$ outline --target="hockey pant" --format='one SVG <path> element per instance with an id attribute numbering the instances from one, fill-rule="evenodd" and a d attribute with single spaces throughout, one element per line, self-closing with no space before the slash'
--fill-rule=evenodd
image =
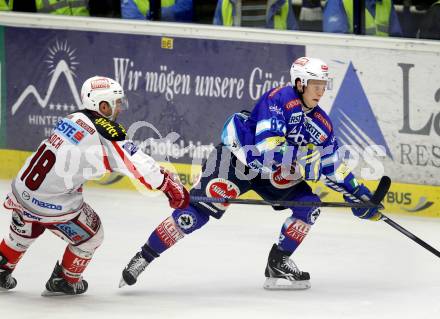
<path id="1" fill-rule="evenodd" d="M 235 198 L 251 190 L 259 194 L 264 200 L 281 200 L 320 202 L 319 197 L 313 193 L 309 185 L 304 181 L 294 181 L 281 178 L 279 174 L 273 174 L 267 177 L 250 170 L 239 161 L 226 147 L 219 145 L 210 155 L 203 166 L 200 181 L 190 190 L 190 195 L 199 196 Z M 214 203 L 192 203 L 187 209 L 177 209 L 154 230 L 142 248 L 142 254 L 147 261 L 151 261 L 186 235 L 204 226 L 211 216 L 219 220 L 230 204 Z M 293 253 L 306 236 L 320 214 L 319 207 L 289 207 L 292 213 L 282 226 L 279 238 L 278 246 L 285 251 Z M 249 218 L 253 218 L 251 212 Z"/>
<path id="2" fill-rule="evenodd" d="M 21 258 L 34 241 L 47 229 L 68 243 L 61 262 L 64 278 L 69 282 L 74 283 L 80 280 L 83 273 L 90 261 L 95 251 L 103 241 L 104 234 L 102 225 L 99 217 L 93 209 L 85 202 L 80 209 L 79 214 L 73 219 L 63 223 L 51 224 L 44 224 L 36 222 L 30 222 L 23 219 L 19 211 L 15 210 L 12 211 L 12 218 L 9 235 L 0 244 L 0 253 L 7 261 L 0 266 L 14 270 Z"/>

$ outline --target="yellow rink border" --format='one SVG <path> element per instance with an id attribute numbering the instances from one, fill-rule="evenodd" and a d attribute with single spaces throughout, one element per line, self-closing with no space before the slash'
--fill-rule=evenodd
<path id="1" fill-rule="evenodd" d="M 435 217 L 440 217 L 440 186 L 420 185 L 412 184 L 392 183 L 390 190 L 385 198 L 384 203 L 387 212 L 408 215 Z M 2 149 L 0 152 L 0 179 L 10 179 L 14 178 L 26 159 L 32 153 L 28 152 Z M 151 194 L 151 191 L 146 191 L 144 187 L 136 181 L 123 177 L 109 174 L 97 181 L 90 181 L 87 186 L 96 187 L 103 187 L 115 189 L 126 189 L 137 190 Z M 161 163 L 166 167 L 178 173 L 181 180 L 189 189 L 196 179 L 200 172 L 200 166 L 191 166 L 190 164 L 170 163 Z M 333 191 L 328 188 L 321 182 L 310 183 L 314 191 L 325 201 L 342 201 L 342 195 Z M 259 197 L 253 192 L 249 192 L 240 197 L 243 198 L 250 198 L 254 199 Z M 371 189 L 376 188 L 377 182 L 365 181 L 365 184 Z"/>

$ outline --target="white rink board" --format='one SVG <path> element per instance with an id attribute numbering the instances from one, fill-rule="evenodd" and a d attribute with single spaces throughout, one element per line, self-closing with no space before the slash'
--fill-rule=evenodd
<path id="1" fill-rule="evenodd" d="M 327 111 L 331 111 L 345 75 L 351 62 L 352 63 L 375 117 L 381 132 L 392 154 L 392 159 L 388 156 L 380 158 L 384 165 L 384 174 L 395 177 L 399 182 L 414 184 L 421 184 L 438 185 L 438 173 L 440 166 L 440 51 L 422 52 L 409 49 L 403 50 L 380 48 L 363 48 L 332 46 L 327 46 L 310 45 L 306 47 L 306 55 L 319 57 L 328 62 L 333 80 L 333 89 L 328 91 L 319 104 Z M 366 135 L 370 137 L 375 136 L 374 132 L 364 131 Z M 404 109 L 404 103 L 409 107 L 409 113 L 405 114 Z M 364 114 L 352 120 L 358 123 Z M 414 133 L 425 128 L 425 132 Z M 404 101 L 405 93 L 409 97 Z M 410 129 L 404 129 L 405 123 Z M 410 119 L 404 119 L 408 114 Z M 404 85 L 408 86 L 407 90 Z"/>
<path id="2" fill-rule="evenodd" d="M 289 213 L 259 207 L 232 207 L 221 221 L 213 220 L 203 229 L 184 239 L 152 264 L 140 278 L 135 287 L 117 288 L 121 270 L 157 224 L 170 213 L 164 198 L 147 199 L 134 192 L 108 190 L 86 189 L 85 194 L 87 200 L 99 213 L 103 221 L 106 239 L 83 276 L 89 281 L 90 289 L 85 295 L 77 297 L 44 298 L 39 296 L 57 260 L 64 251 L 64 243 L 49 232 L 36 241 L 19 265 L 15 273 L 19 283 L 15 290 L 0 294 L 0 318 L 16 319 L 53 318 L 77 319 L 81 318 L 102 319 L 125 318 L 304 318 L 437 318 L 440 313 L 438 298 L 440 286 L 439 259 L 385 224 L 358 220 L 348 211 L 324 211 L 309 235 L 295 255 L 295 260 L 302 269 L 312 272 L 312 289 L 305 291 L 266 291 L 262 289 L 264 269 L 268 251 L 275 240 L 282 223 Z M 418 219 L 398 216 L 394 219 L 434 246 L 440 249 L 440 221 L 428 218 Z M 3 236 L 7 233 L 10 216 L 3 207 L 0 216 L 0 228 Z M 9 183 L 0 181 L 0 194 L 7 194 Z"/>
<path id="3" fill-rule="evenodd" d="M 326 111 L 331 112 L 337 94 L 350 62 L 352 62 L 372 111 L 371 117 L 365 119 L 360 116 L 355 124 L 366 120 L 377 122 L 379 132 L 364 131 L 368 138 L 382 136 L 390 151 L 390 156 L 378 159 L 384 163 L 384 174 L 390 175 L 395 182 L 428 185 L 439 185 L 438 174 L 440 163 L 440 41 L 425 40 L 344 35 L 324 33 L 283 31 L 253 28 L 239 28 L 192 24 L 138 21 L 100 18 L 55 16 L 51 15 L 14 13 L 0 13 L 0 24 L 8 26 L 96 31 L 115 33 L 142 34 L 159 36 L 224 40 L 241 42 L 276 43 L 291 45 L 304 45 L 307 55 L 321 58 L 328 62 L 333 80 L 333 89 L 327 93 L 320 104 Z M 404 111 L 404 104 L 410 109 L 406 117 Z M 426 126 L 426 132 L 416 133 Z M 286 61 L 286 72 L 291 62 Z M 378 174 L 368 179 L 378 179 Z M 403 131 L 406 121 L 408 127 Z M 404 68 L 410 68 L 405 73 Z"/>

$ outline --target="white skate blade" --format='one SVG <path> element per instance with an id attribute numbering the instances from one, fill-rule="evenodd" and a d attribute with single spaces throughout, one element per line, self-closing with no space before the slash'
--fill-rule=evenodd
<path id="1" fill-rule="evenodd" d="M 123 278 L 121 277 L 119 284 L 119 288 L 121 288 L 127 285 L 127 284 Z"/>
<path id="2" fill-rule="evenodd" d="M 45 297 L 49 297 L 64 296 L 77 296 L 75 295 L 71 295 L 60 292 L 54 292 L 48 291 L 46 288 L 41 294 L 41 296 Z"/>
<path id="3" fill-rule="evenodd" d="M 272 278 L 266 278 L 266 280 L 263 286 L 264 289 L 269 290 L 303 290 L 311 288 L 311 285 L 309 280 L 296 281 L 292 281 L 282 278 L 274 278 L 270 277 Z"/>

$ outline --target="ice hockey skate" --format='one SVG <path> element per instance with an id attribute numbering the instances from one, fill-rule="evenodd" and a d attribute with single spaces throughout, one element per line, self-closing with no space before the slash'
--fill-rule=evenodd
<path id="1" fill-rule="evenodd" d="M 0 291 L 7 291 L 12 289 L 16 287 L 17 283 L 16 279 L 12 277 L 11 272 L 13 271 L 0 268 Z"/>
<path id="2" fill-rule="evenodd" d="M 55 266 L 54 270 L 50 278 L 46 284 L 46 290 L 42 292 L 42 296 L 50 297 L 51 296 L 74 295 L 82 294 L 86 292 L 88 288 L 88 283 L 81 278 L 79 282 L 75 283 L 69 283 L 66 279 L 62 277 L 62 270 L 61 265 L 57 262 Z"/>
<path id="3" fill-rule="evenodd" d="M 119 284 L 119 288 L 120 288 L 126 285 L 134 285 L 136 282 L 138 277 L 145 269 L 149 264 L 144 258 L 141 253 L 142 252 L 138 252 L 130 261 L 125 268 L 122 273 L 122 277 Z"/>
<path id="4" fill-rule="evenodd" d="M 310 277 L 309 273 L 300 271 L 293 261 L 289 258 L 290 254 L 286 252 L 279 250 L 276 244 L 274 244 L 269 254 L 268 261 L 265 271 L 266 280 L 263 287 L 269 290 L 301 290 L 310 288 Z"/>

